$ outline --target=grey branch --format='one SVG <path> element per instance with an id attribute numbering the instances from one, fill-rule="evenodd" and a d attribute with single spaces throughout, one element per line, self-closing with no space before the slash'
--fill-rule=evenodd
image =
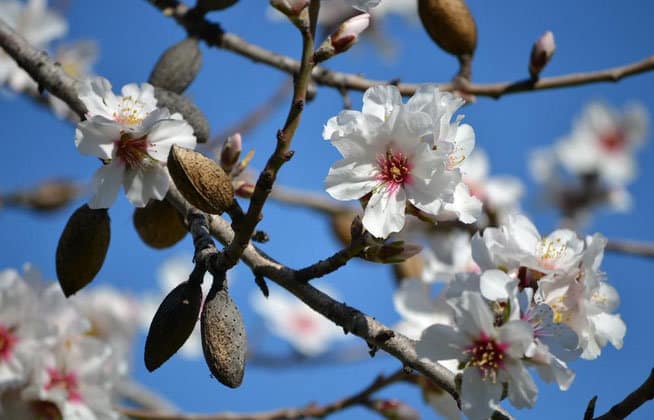
<path id="1" fill-rule="evenodd" d="M 257 62 L 265 64 L 291 74 L 297 74 L 300 68 L 300 63 L 292 58 L 278 54 L 251 43 L 234 34 L 223 31 L 219 26 L 210 22 L 194 10 L 176 0 L 147 0 L 167 16 L 172 17 L 192 35 L 197 36 L 205 41 L 208 45 L 227 50 Z M 515 81 L 486 84 L 479 84 L 462 82 L 454 83 L 440 83 L 439 87 L 444 90 L 457 90 L 470 95 L 485 96 L 497 98 L 507 94 L 567 87 L 602 82 L 617 82 L 622 78 L 654 70 L 654 55 L 639 61 L 625 65 L 592 72 L 576 73 L 553 77 L 542 78 L 536 81 L 529 79 Z M 389 84 L 389 81 L 367 79 L 358 75 L 334 71 L 316 65 L 312 72 L 312 79 L 318 84 L 335 88 L 340 90 L 345 89 L 363 91 L 375 85 Z M 413 95 L 419 84 L 413 83 L 396 83 L 402 95 L 407 96 Z"/>

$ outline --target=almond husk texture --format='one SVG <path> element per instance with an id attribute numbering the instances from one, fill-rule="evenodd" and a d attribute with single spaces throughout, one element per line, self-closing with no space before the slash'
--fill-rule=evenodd
<path id="1" fill-rule="evenodd" d="M 221 289 L 214 287 L 209 294 L 203 308 L 201 318 L 201 325 L 202 345 L 206 363 L 214 377 L 223 384 L 234 389 L 241 385 L 243 379 L 247 346 L 246 334 L 240 312 L 228 294 L 227 289 Z"/>
<path id="2" fill-rule="evenodd" d="M 167 163 L 169 172 L 176 186 L 188 202 L 205 213 L 214 214 L 221 214 L 234 203 L 234 191 L 230 178 L 217 163 L 197 152 L 174 145 L 169 155 Z"/>
<path id="3" fill-rule="evenodd" d="M 110 238 L 110 220 L 107 209 L 91 209 L 85 203 L 71 215 L 63 231 L 58 243 L 56 254 L 56 266 L 57 276 L 61 287 L 66 297 L 75 293 L 91 282 L 102 266 L 109 246 Z"/>
<path id="4" fill-rule="evenodd" d="M 210 131 L 209 123 L 204 113 L 188 98 L 179 94 L 155 85 L 155 96 L 157 100 L 157 106 L 166 108 L 172 113 L 179 113 L 183 116 L 184 120 L 192 126 L 197 143 L 207 143 Z"/>
<path id="5" fill-rule="evenodd" d="M 424 27 L 430 36 L 437 44 L 442 49 L 454 55 L 459 56 L 467 55 L 472 56 L 476 48 L 477 40 L 477 31 L 475 22 L 464 0 L 418 0 L 418 12 Z"/>
<path id="6" fill-rule="evenodd" d="M 181 216 L 174 207 L 164 200 L 151 200 L 144 208 L 135 208 L 133 216 L 133 223 L 137 232 L 144 243 L 156 249 L 164 249 L 172 246 L 184 238 L 187 232 L 184 222 Z"/>
<path id="7" fill-rule="evenodd" d="M 200 312 L 202 301 L 202 292 L 200 283 L 186 281 L 180 284 L 167 295 L 159 307 L 152 320 L 146 339 L 144 357 L 146 367 L 150 372 L 158 368 L 181 348 L 193 331 Z"/>

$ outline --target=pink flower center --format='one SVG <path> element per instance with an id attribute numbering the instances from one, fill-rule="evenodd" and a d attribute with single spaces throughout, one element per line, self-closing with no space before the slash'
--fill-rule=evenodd
<path id="1" fill-rule="evenodd" d="M 389 148 L 385 155 L 378 156 L 377 161 L 378 167 L 380 172 L 377 179 L 387 185 L 390 191 L 393 192 L 405 184 L 410 184 L 412 180 L 411 170 L 413 169 L 413 166 L 406 155 L 401 152 L 394 152 Z"/>
<path id="2" fill-rule="evenodd" d="M 490 378 L 494 383 L 497 376 L 497 371 L 504 366 L 505 353 L 509 346 L 508 343 L 499 343 L 489 336 L 482 332 L 479 337 L 471 345 L 466 348 L 465 353 L 468 353 L 470 358 L 465 366 L 476 366 L 479 370 L 483 379 Z"/>
<path id="3" fill-rule="evenodd" d="M 138 168 L 143 166 L 145 160 L 149 157 L 148 152 L 149 143 L 146 136 L 135 138 L 130 137 L 129 133 L 123 133 L 119 140 L 114 141 L 114 145 L 116 149 L 116 157 L 122 162 L 130 168 Z"/>
<path id="4" fill-rule="evenodd" d="M 293 330 L 299 333 L 303 334 L 307 334 L 312 332 L 316 330 L 317 325 L 315 319 L 305 314 L 295 314 L 291 320 L 291 326 Z"/>
<path id="5" fill-rule="evenodd" d="M 618 152 L 622 150 L 626 145 L 626 137 L 623 130 L 618 128 L 600 136 L 599 140 L 600 144 L 605 151 L 610 152 Z"/>
<path id="6" fill-rule="evenodd" d="M 67 399 L 72 402 L 82 402 L 82 397 L 79 391 L 79 386 L 77 376 L 72 372 L 67 372 L 60 371 L 55 368 L 48 368 L 47 372 L 49 376 L 49 380 L 43 388 L 47 391 L 56 388 L 64 390 L 67 395 Z"/>
<path id="7" fill-rule="evenodd" d="M 17 337 L 12 334 L 11 330 L 4 325 L 0 324 L 0 361 L 7 361 L 11 357 L 13 349 L 17 341 Z"/>

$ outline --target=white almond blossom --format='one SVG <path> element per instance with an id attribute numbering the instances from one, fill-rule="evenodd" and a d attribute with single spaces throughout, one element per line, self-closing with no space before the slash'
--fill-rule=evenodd
<path id="1" fill-rule="evenodd" d="M 516 213 L 520 208 L 519 201 L 522 196 L 524 191 L 524 187 L 522 183 L 518 178 L 507 176 L 489 176 L 489 162 L 486 153 L 480 149 L 476 149 L 461 165 L 461 169 L 464 183 L 467 185 L 472 195 L 481 200 L 488 209 L 496 214 L 496 217 L 502 222 L 508 214 Z"/>
<path id="2" fill-rule="evenodd" d="M 456 130 L 444 122 L 450 118 L 452 106 L 436 107 L 439 103 L 446 102 L 449 98 L 434 98 L 439 92 L 427 88 L 405 106 L 397 88 L 393 86 L 375 86 L 364 93 L 362 112 L 346 110 L 329 120 L 324 128 L 323 137 L 331 141 L 344 158 L 331 166 L 326 181 L 327 193 L 339 200 L 354 200 L 369 196 L 362 221 L 365 228 L 376 237 L 385 238 L 393 232 L 399 232 L 405 225 L 405 209 L 407 202 L 427 214 L 436 215 L 448 204 L 453 204 L 455 188 L 460 184 L 460 174 L 455 156 L 466 156 L 470 129 L 459 137 Z M 459 218 L 467 223 L 474 221 L 476 216 L 461 208 Z M 440 148 L 432 150 L 437 142 Z"/>
<path id="3" fill-rule="evenodd" d="M 157 108 L 153 86 L 145 83 L 139 87 L 135 84 L 130 84 L 123 87 L 121 96 L 116 96 L 111 90 L 111 84 L 103 77 L 83 81 L 79 90 L 79 97 L 88 109 L 87 120 L 78 124 L 75 142 L 79 152 L 84 155 L 96 156 L 107 163 L 95 172 L 92 183 L 92 196 L 88 204 L 90 208 L 107 208 L 112 205 L 122 184 L 131 203 L 137 207 L 144 207 L 150 199 L 162 200 L 169 189 L 169 177 L 165 164 L 171 147 L 175 144 L 186 148 L 195 148 L 196 142 L 192 127 L 177 113 L 171 115 L 166 108 Z"/>
<path id="4" fill-rule="evenodd" d="M 526 216 L 516 214 L 508 216 L 506 223 L 498 228 L 488 228 L 484 230 L 483 236 L 476 234 L 472 239 L 473 258 L 482 269 L 500 268 L 506 270 L 525 267 L 543 274 L 551 273 L 556 271 L 563 272 L 571 270 L 581 260 L 584 249 L 584 241 L 578 238 L 575 232 L 565 229 L 558 229 L 546 237 L 542 237 L 535 226 Z"/>
<path id="5" fill-rule="evenodd" d="M 638 147 L 642 144 L 647 133 L 648 117 L 646 109 L 641 104 L 632 104 L 625 107 L 624 112 L 620 113 L 602 102 L 592 102 L 586 106 L 581 116 L 575 123 L 570 135 L 559 140 L 554 149 L 557 157 L 564 167 L 572 173 L 579 175 L 597 173 L 605 181 L 611 185 L 621 186 L 631 181 L 636 175 L 637 169 L 634 155 Z"/>
<path id="6" fill-rule="evenodd" d="M 579 335 L 580 346 L 583 350 L 581 357 L 585 359 L 593 359 L 601 355 L 601 349 L 609 342 L 619 350 L 622 346 L 626 327 L 619 314 L 613 314 L 619 305 L 620 301 L 617 291 L 604 280 L 605 275 L 598 269 L 602 260 L 606 240 L 600 233 L 586 239 L 586 251 L 579 267 L 567 275 L 553 275 L 542 278 L 538 283 L 538 290 L 535 297 L 537 301 L 546 303 L 554 310 L 554 321 L 568 325 Z"/>
<path id="7" fill-rule="evenodd" d="M 416 347 L 419 356 L 428 358 L 433 361 L 456 358 L 463 369 L 460 397 L 462 411 L 471 419 L 484 419 L 488 418 L 502 397 L 504 385 L 507 386 L 509 400 L 517 408 L 532 407 L 535 403 L 538 390 L 522 360 L 533 339 L 532 329 L 527 322 L 520 320 L 511 320 L 498 327 L 494 325 L 495 317 L 480 294 L 464 290 L 460 299 L 455 299 L 452 306 L 455 311 L 455 326 L 439 324 L 432 325 L 424 331 Z"/>
<path id="8" fill-rule="evenodd" d="M 39 341 L 48 335 L 48 331 L 39 322 L 33 311 L 34 306 L 37 302 L 37 297 L 33 290 L 27 285 L 16 270 L 12 269 L 0 270 L 0 393 L 5 388 L 19 385 L 25 382 L 29 373 L 33 353 L 39 349 Z"/>
<path id="9" fill-rule="evenodd" d="M 253 291 L 250 301 L 251 305 L 256 312 L 264 318 L 265 324 L 271 332 L 287 341 L 296 350 L 303 355 L 309 357 L 317 356 L 325 352 L 334 341 L 344 338 L 343 330 L 331 321 L 316 312 L 294 296 L 285 294 L 277 289 L 270 289 L 268 298 L 264 297 L 259 290 Z M 334 293 L 326 289 L 321 289 L 334 298 Z"/>
<path id="10" fill-rule="evenodd" d="M 450 232 L 436 232 L 428 236 L 428 240 L 429 246 L 424 248 L 422 254 L 424 262 L 424 266 L 422 276 L 422 280 L 426 282 L 442 281 L 447 282 L 451 280 L 457 273 L 470 272 L 479 272 L 479 268 L 472 258 L 471 246 L 470 244 L 471 238 L 467 232 L 459 230 L 454 230 Z"/>
<path id="11" fill-rule="evenodd" d="M 0 0 L 0 15 L 7 24 L 36 48 L 47 49 L 50 42 L 66 34 L 68 27 L 66 21 L 57 13 L 47 8 L 47 0 L 30 0 L 26 2 L 14 0 Z M 36 90 L 36 84 L 31 78 L 4 50 L 0 48 L 0 85 L 8 85 L 13 91 L 20 92 L 26 90 Z"/>
<path id="12" fill-rule="evenodd" d="M 177 255 L 166 260 L 159 269 L 157 278 L 160 290 L 154 293 L 147 293 L 140 301 L 140 326 L 142 330 L 147 331 L 158 308 L 167 294 L 182 282 L 186 281 L 193 270 L 192 256 L 188 255 Z M 181 357 L 188 359 L 195 359 L 201 357 L 203 353 L 202 348 L 200 323 L 197 322 L 191 334 L 183 346 L 178 351 Z M 203 303 L 210 290 L 213 280 L 211 274 L 206 272 L 202 284 L 202 289 Z M 232 282 L 231 275 L 228 281 Z"/>
<path id="13" fill-rule="evenodd" d="M 126 364 L 126 353 L 121 361 L 112 356 L 113 351 L 110 343 L 91 336 L 90 324 L 70 301 L 66 300 L 57 284 L 44 282 L 39 272 L 33 266 L 26 264 L 22 275 L 14 270 L 0 271 L 0 417 L 11 420 L 29 418 L 59 418 L 67 420 L 111 420 L 119 417 L 111 402 L 118 363 Z M 96 311 L 103 309 L 97 306 Z"/>

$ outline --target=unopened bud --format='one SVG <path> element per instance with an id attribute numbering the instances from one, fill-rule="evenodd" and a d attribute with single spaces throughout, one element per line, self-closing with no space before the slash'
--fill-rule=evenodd
<path id="1" fill-rule="evenodd" d="M 372 403 L 373 408 L 387 419 L 392 420 L 420 420 L 420 414 L 412 407 L 401 401 L 393 399 L 394 400 L 377 400 Z"/>
<path id="2" fill-rule="evenodd" d="M 254 184 L 250 183 L 244 183 L 240 185 L 235 189 L 235 193 L 238 197 L 247 198 L 251 198 L 254 192 L 255 186 Z"/>
<path id="3" fill-rule="evenodd" d="M 553 55 L 556 47 L 553 33 L 551 31 L 547 31 L 540 36 L 540 37 L 534 44 L 531 51 L 529 66 L 529 72 L 533 80 L 536 79 L 548 63 Z"/>
<path id="4" fill-rule="evenodd" d="M 341 24 L 335 32 L 327 38 L 316 52 L 313 59 L 317 62 L 321 62 L 335 55 L 346 51 L 354 45 L 358 40 L 360 34 L 369 26 L 371 16 L 367 13 L 363 13 L 350 18 Z"/>
<path id="5" fill-rule="evenodd" d="M 387 263 L 397 263 L 402 262 L 418 254 L 423 248 L 419 245 L 407 243 L 403 241 L 394 241 L 394 242 L 378 244 L 373 244 L 366 246 L 360 256 L 364 259 L 372 262 Z"/>
<path id="6" fill-rule="evenodd" d="M 285 15 L 289 17 L 297 17 L 303 9 L 307 7 L 309 3 L 309 0 L 271 0 L 270 3 L 272 7 L 278 10 Z"/>
<path id="7" fill-rule="evenodd" d="M 232 170 L 238 161 L 242 150 L 242 139 L 240 133 L 236 133 L 226 138 L 221 150 L 220 157 L 220 164 L 226 173 L 230 174 Z"/>
<path id="8" fill-rule="evenodd" d="M 423 259 L 421 255 L 416 255 L 414 256 L 394 265 L 393 268 L 396 280 L 401 281 L 406 279 L 417 278 L 421 278 L 424 267 L 424 263 Z"/>

